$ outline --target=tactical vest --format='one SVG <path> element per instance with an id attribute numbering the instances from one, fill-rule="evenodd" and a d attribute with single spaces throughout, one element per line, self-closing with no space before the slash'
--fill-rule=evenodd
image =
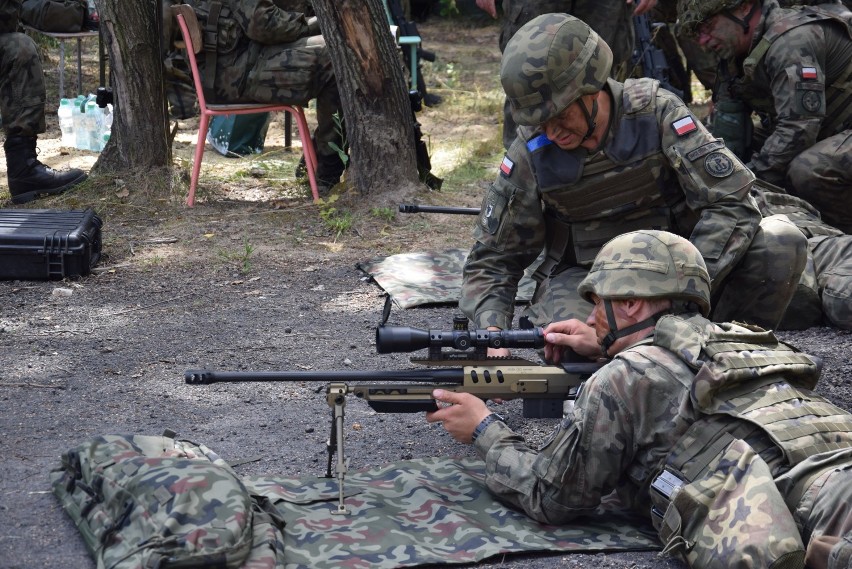
<path id="1" fill-rule="evenodd" d="M 664 469 L 651 484 L 652 519 L 668 549 L 680 552 L 692 566 L 740 566 L 733 559 L 757 550 L 753 567 L 803 567 L 804 548 L 786 501 L 775 486 L 774 477 L 812 455 L 852 447 L 852 415 L 810 391 L 816 384 L 821 366 L 807 356 L 778 341 L 772 333 L 761 329 L 720 324 L 723 331 L 706 334 L 703 327 L 691 326 L 688 320 L 660 321 L 653 342 L 683 356 L 698 372 L 688 385 L 693 408 L 704 416 L 689 428 L 668 455 Z M 751 514 L 773 522 L 755 535 Z M 738 544 L 732 551 L 724 549 L 732 540 Z"/>
<path id="2" fill-rule="evenodd" d="M 840 6 L 824 5 L 822 6 L 808 6 L 798 9 L 774 22 L 765 32 L 755 48 L 748 54 L 743 64 L 744 77 L 748 81 L 753 80 L 757 70 L 773 43 L 790 30 L 803 25 L 834 20 L 845 28 L 848 35 L 852 40 L 852 12 Z M 818 136 L 820 140 L 843 131 L 852 125 L 852 58 L 850 58 L 844 70 L 829 84 L 826 77 L 825 94 L 826 105 L 825 118 Z"/>
<path id="3" fill-rule="evenodd" d="M 610 127 L 619 134 L 607 142 L 604 150 L 589 158 L 586 150 L 581 148 L 571 151 L 562 150 L 537 130 L 521 132 L 529 137 L 526 144 L 534 173 L 545 204 L 546 230 L 546 258 L 533 277 L 540 280 L 559 270 L 560 266 L 591 266 L 596 254 L 608 240 L 625 232 L 641 229 L 667 230 L 683 235 L 689 235 L 696 222 L 687 207 L 678 183 L 661 148 L 661 134 L 656 114 L 658 81 L 643 78 L 627 80 L 623 86 L 611 80 L 608 84 L 614 100 L 613 113 L 617 122 Z M 622 107 L 624 112 L 617 113 L 618 107 Z"/>

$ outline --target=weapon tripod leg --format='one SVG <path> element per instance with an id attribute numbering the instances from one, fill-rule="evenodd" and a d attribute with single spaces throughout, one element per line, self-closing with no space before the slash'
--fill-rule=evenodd
<path id="1" fill-rule="evenodd" d="M 345 496 L 344 485 L 345 476 L 347 468 L 344 452 L 344 428 L 345 388 L 342 392 L 338 392 L 334 398 L 332 436 L 334 437 L 334 443 L 329 442 L 329 444 L 335 444 L 338 451 L 338 456 L 336 468 L 336 473 L 338 481 L 338 487 L 339 497 L 337 510 L 331 513 L 345 515 L 350 513 L 345 506 L 344 497 Z M 331 454 L 328 461 L 331 462 Z"/>

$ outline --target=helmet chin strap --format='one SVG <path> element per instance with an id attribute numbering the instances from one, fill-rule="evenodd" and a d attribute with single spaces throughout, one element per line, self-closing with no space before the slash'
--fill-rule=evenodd
<path id="1" fill-rule="evenodd" d="M 726 11 L 722 12 L 723 15 L 733 21 L 739 25 L 743 28 L 743 33 L 746 34 L 749 32 L 750 26 L 749 22 L 759 6 L 758 0 L 753 0 L 751 9 L 745 19 L 740 19 L 733 15 L 730 11 Z"/>
<path id="2" fill-rule="evenodd" d="M 634 333 L 655 325 L 660 318 L 665 315 L 671 313 L 671 309 L 665 309 L 658 312 L 639 322 L 633 324 L 623 329 L 618 329 L 612 306 L 611 300 L 603 298 L 603 302 L 610 331 L 603 339 L 601 343 L 602 355 L 607 358 L 611 357 L 608 353 L 609 348 L 619 339 L 630 335 Z"/>
<path id="3" fill-rule="evenodd" d="M 596 96 L 593 102 L 591 114 L 588 111 L 582 98 L 578 100 L 578 102 L 587 122 L 588 129 L 582 140 L 583 143 L 593 135 L 596 128 L 596 118 L 598 111 L 597 97 Z"/>

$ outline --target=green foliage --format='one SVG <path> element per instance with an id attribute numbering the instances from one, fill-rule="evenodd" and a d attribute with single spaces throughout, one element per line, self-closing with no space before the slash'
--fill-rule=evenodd
<path id="1" fill-rule="evenodd" d="M 456 16 L 460 13 L 456 4 L 456 0 L 440 0 L 440 8 L 439 12 L 441 16 L 445 17 Z"/>
<path id="2" fill-rule="evenodd" d="M 348 144 L 346 138 L 346 134 L 343 119 L 339 111 L 333 114 L 332 117 L 334 124 L 334 129 L 342 142 L 342 148 L 334 142 L 329 142 L 329 146 L 337 153 L 344 166 L 344 170 L 348 166 L 349 157 L 346 151 Z"/>
<path id="3" fill-rule="evenodd" d="M 395 218 L 396 213 L 394 209 L 389 207 L 375 207 L 370 210 L 371 216 L 390 222 Z"/>
<path id="4" fill-rule="evenodd" d="M 255 247 L 249 241 L 247 235 L 243 239 L 243 245 L 242 249 L 233 252 L 229 251 L 219 251 L 219 256 L 226 262 L 235 265 L 241 274 L 245 275 L 249 273 L 251 269 L 251 260 L 252 256 L 255 251 Z"/>
<path id="5" fill-rule="evenodd" d="M 335 240 L 352 227 L 353 221 L 351 212 L 339 210 L 332 205 L 337 201 L 339 196 L 333 195 L 326 199 L 320 199 L 317 203 L 320 208 L 320 217 L 329 228 L 335 232 Z"/>

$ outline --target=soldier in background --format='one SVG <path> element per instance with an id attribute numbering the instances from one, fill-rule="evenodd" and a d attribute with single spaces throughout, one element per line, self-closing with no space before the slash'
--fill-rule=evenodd
<path id="1" fill-rule="evenodd" d="M 716 92 L 719 106 L 729 101 L 742 106 L 740 123 L 749 127 L 751 110 L 765 117 L 766 139 L 751 149 L 749 166 L 759 178 L 781 187 L 809 202 L 819 210 L 826 222 L 847 233 L 852 232 L 852 13 L 837 3 L 787 9 L 780 8 L 776 0 L 680 0 L 678 13 L 682 33 L 693 35 L 704 48 L 713 51 L 723 60 Z M 750 153 L 743 144 L 739 152 Z"/>
<path id="2" fill-rule="evenodd" d="M 603 498 L 615 492 L 623 505 L 653 521 L 667 552 L 681 554 L 692 567 L 725 567 L 848 568 L 852 562 L 852 415 L 813 392 L 819 376 L 819 364 L 759 328 L 709 322 L 711 281 L 701 254 L 689 241 L 667 232 L 642 230 L 618 236 L 602 247 L 578 292 L 595 307 L 588 319 L 552 323 L 544 329 L 547 359 L 559 364 L 566 348 L 594 360 L 603 354 L 609 361 L 582 385 L 573 406 L 566 405 L 566 415 L 544 445 L 533 448 L 475 395 L 435 390 L 440 410 L 426 414 L 427 422 L 439 422 L 459 442 L 471 444 L 485 463 L 487 488 L 500 499 L 546 524 L 564 524 L 593 512 Z"/>
<path id="3" fill-rule="evenodd" d="M 466 260 L 459 306 L 477 328 L 511 329 L 518 283 L 528 267 L 535 268 L 536 292 L 525 314 L 534 325 L 587 316 L 589 307 L 575 292 L 600 247 L 610 238 L 635 228 L 661 228 L 691 239 L 704 256 L 713 279 L 714 319 L 744 321 L 772 328 L 778 324 L 794 292 L 806 260 L 806 240 L 790 221 L 780 216 L 763 219 L 749 194 L 755 176 L 717 139 L 711 136 L 680 99 L 649 78 L 629 79 L 621 83 L 609 77 L 612 56 L 606 43 L 583 22 L 565 14 L 548 14 L 532 20 L 511 39 L 502 57 L 501 80 L 517 123 L 524 125 L 504 158 L 497 178 L 485 195 L 474 235 L 476 240 Z M 532 266 L 544 249 L 544 259 L 537 268 Z"/>
<path id="4" fill-rule="evenodd" d="M 524 25 L 537 16 L 548 13 L 565 13 L 570 14 L 584 21 L 603 38 L 613 53 L 612 77 L 622 79 L 626 77 L 634 45 L 634 34 L 631 18 L 633 14 L 642 14 L 653 8 L 658 0 L 502 0 L 503 20 L 499 43 L 501 54 L 512 36 Z M 504 104 L 503 144 L 507 150 L 516 136 L 517 126 L 512 118 L 508 100 Z M 497 15 L 495 0 L 476 0 L 476 5 L 496 19 Z"/>
<path id="5" fill-rule="evenodd" d="M 785 193 L 782 189 L 762 181 L 757 181 L 752 188 L 751 193 L 764 217 L 775 215 L 784 215 L 794 223 L 808 240 L 808 258 L 795 295 L 791 301 L 779 326 L 783 330 L 807 328 L 827 324 L 852 331 L 852 235 L 848 235 L 824 222 L 815 208 L 801 198 Z"/>
<path id="6" fill-rule="evenodd" d="M 306 106 L 311 98 L 316 100 L 317 127 L 313 135 L 318 161 L 317 182 L 328 189 L 339 182 L 344 166 L 337 152 L 330 146 L 332 142 L 343 148 L 341 136 L 335 129 L 333 115 L 340 110 L 340 99 L 329 53 L 315 17 L 311 17 L 287 7 L 306 8 L 305 0 L 225 0 L 221 4 L 216 31 L 216 51 L 203 50 L 198 56 L 201 75 L 212 102 L 226 103 L 249 102 L 292 104 Z M 200 0 L 191 3 L 198 17 L 200 26 L 204 31 L 214 1 Z"/>
<path id="7" fill-rule="evenodd" d="M 0 114 L 3 118 L 4 141 L 9 189 L 13 203 L 22 204 L 47 195 L 60 194 L 88 178 L 82 170 L 72 169 L 59 172 L 41 163 L 37 157 L 37 136 L 45 131 L 45 91 L 44 76 L 36 45 L 29 36 L 17 32 L 21 5 L 21 0 L 0 0 Z"/>

